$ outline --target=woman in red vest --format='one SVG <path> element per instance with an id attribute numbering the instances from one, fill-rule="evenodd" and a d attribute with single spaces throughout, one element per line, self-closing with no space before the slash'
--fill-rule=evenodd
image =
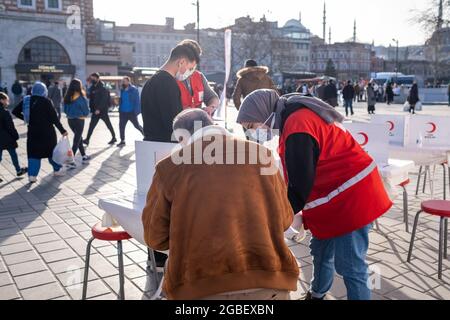
<path id="1" fill-rule="evenodd" d="M 366 262 L 366 256 L 369 244 L 369 233 L 372 223 L 388 211 L 392 205 L 386 191 L 374 160 L 364 151 L 342 124 L 344 117 L 329 105 L 318 99 L 298 94 L 291 94 L 280 98 L 275 90 L 258 90 L 247 97 L 242 104 L 237 122 L 250 131 L 250 135 L 256 137 L 262 142 L 260 137 L 271 137 L 274 129 L 280 131 L 279 151 L 288 187 L 288 195 L 294 211 L 302 214 L 305 227 L 312 233 L 310 248 L 313 259 L 314 273 L 310 290 L 305 299 L 323 299 L 332 286 L 335 271 L 344 278 L 349 300 L 370 300 L 371 292 L 368 283 L 368 266 Z"/>

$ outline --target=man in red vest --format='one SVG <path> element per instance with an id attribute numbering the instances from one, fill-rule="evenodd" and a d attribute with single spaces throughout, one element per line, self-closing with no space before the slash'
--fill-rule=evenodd
<path id="1" fill-rule="evenodd" d="M 314 269 L 311 289 L 306 298 L 310 300 L 323 300 L 332 286 L 335 271 L 343 276 L 349 300 L 370 300 L 371 290 L 368 283 L 368 266 L 366 262 L 366 256 L 369 244 L 369 233 L 372 223 L 388 211 L 392 205 L 386 191 L 374 160 L 364 151 L 342 124 L 344 117 L 332 107 L 319 99 L 298 94 L 292 94 L 281 97 L 273 90 L 258 90 L 247 97 L 242 104 L 237 121 L 261 142 L 267 137 L 272 137 L 272 129 L 280 130 L 279 151 L 288 188 L 288 196 L 295 213 L 302 213 L 305 228 L 310 230 L 312 237 L 310 245 Z"/>
<path id="2" fill-rule="evenodd" d="M 203 73 L 195 69 L 177 78 L 177 82 L 180 89 L 183 109 L 196 108 L 203 108 L 211 117 L 219 106 L 220 102 L 219 98 L 209 85 L 207 80 Z M 196 52 L 197 56 L 201 56 L 202 52 L 201 48 L 197 42 L 192 40 L 184 40 L 181 44 L 189 42 L 191 46 Z M 205 107 L 202 107 L 204 103 Z"/>

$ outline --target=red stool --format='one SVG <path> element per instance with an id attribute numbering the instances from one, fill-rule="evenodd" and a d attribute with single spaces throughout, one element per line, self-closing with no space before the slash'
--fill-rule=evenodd
<path id="1" fill-rule="evenodd" d="M 118 258 L 119 268 L 119 283 L 120 281 L 119 297 L 120 301 L 125 299 L 124 284 L 124 271 L 123 258 L 122 241 L 131 239 L 132 237 L 120 227 L 114 228 L 103 228 L 101 222 L 98 222 L 92 229 L 92 233 L 93 237 L 89 241 L 87 246 L 83 288 L 82 300 L 86 300 L 88 280 L 89 269 L 90 263 L 90 255 L 92 243 L 95 239 L 105 241 L 117 241 Z"/>
<path id="2" fill-rule="evenodd" d="M 419 217 L 423 212 L 431 215 L 440 217 L 439 244 L 439 251 L 438 274 L 438 278 L 442 280 L 442 267 L 443 259 L 448 257 L 447 253 L 448 243 L 448 218 L 450 218 L 450 201 L 440 200 L 432 200 L 430 201 L 426 201 L 421 204 L 421 209 L 416 215 L 413 229 L 407 261 L 410 263 L 412 255 Z"/>

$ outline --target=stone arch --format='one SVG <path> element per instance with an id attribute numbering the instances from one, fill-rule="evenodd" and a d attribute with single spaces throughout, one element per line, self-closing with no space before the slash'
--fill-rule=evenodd
<path id="1" fill-rule="evenodd" d="M 59 42 L 52 38 L 47 36 L 39 36 L 32 39 L 25 44 L 20 51 L 18 57 L 18 63 L 27 63 L 40 62 L 44 63 L 65 64 L 71 64 L 71 60 L 69 55 L 66 49 Z"/>

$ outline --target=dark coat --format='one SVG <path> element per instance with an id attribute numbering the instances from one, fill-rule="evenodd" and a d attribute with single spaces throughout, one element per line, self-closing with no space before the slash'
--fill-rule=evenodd
<path id="1" fill-rule="evenodd" d="M 96 85 L 92 85 L 89 91 L 90 107 L 92 113 L 95 113 L 95 111 L 100 111 L 101 114 L 107 114 L 110 106 L 110 92 L 104 87 L 104 83 L 100 81 Z"/>
<path id="2" fill-rule="evenodd" d="M 30 122 L 28 126 L 28 132 L 27 147 L 28 157 L 36 159 L 52 158 L 54 149 L 57 143 L 57 136 L 54 126 L 59 130 L 61 134 L 67 133 L 66 131 L 58 119 L 58 117 L 51 100 L 42 97 L 32 96 L 30 103 Z M 21 101 L 14 110 L 13 114 L 20 119 L 24 120 L 23 111 L 23 101 Z"/>
<path id="3" fill-rule="evenodd" d="M 337 100 L 338 94 L 336 86 L 334 83 L 330 83 L 332 84 L 328 84 L 325 88 L 325 102 L 326 102 L 332 106 L 334 107 L 338 106 L 338 102 Z"/>
<path id="4" fill-rule="evenodd" d="M 393 89 L 391 85 L 388 85 L 386 88 L 386 94 L 388 98 L 389 101 L 392 101 L 394 98 L 394 94 Z"/>
<path id="5" fill-rule="evenodd" d="M 372 85 L 369 85 L 367 88 L 368 106 L 370 107 L 374 107 L 376 104 L 376 94 L 374 89 Z"/>
<path id="6" fill-rule="evenodd" d="M 19 82 L 18 84 L 17 82 L 12 85 L 12 93 L 15 95 L 22 95 L 23 91 L 23 89 Z"/>
<path id="7" fill-rule="evenodd" d="M 0 105 L 0 150 L 4 150 L 15 149 L 18 147 L 17 140 L 19 140 L 19 136 L 17 130 L 16 130 L 11 116 L 9 112 Z"/>
<path id="8" fill-rule="evenodd" d="M 270 89 L 277 90 L 277 88 L 272 80 L 268 74 L 269 70 L 267 67 L 259 66 L 255 67 L 244 68 L 237 73 L 238 80 L 233 94 L 233 100 L 236 108 L 239 109 L 241 105 L 241 99 L 246 97 L 253 92 L 259 89 Z"/>
<path id="9" fill-rule="evenodd" d="M 355 96 L 355 90 L 353 86 L 351 85 L 346 85 L 343 90 L 343 99 L 346 100 L 353 100 Z"/>

